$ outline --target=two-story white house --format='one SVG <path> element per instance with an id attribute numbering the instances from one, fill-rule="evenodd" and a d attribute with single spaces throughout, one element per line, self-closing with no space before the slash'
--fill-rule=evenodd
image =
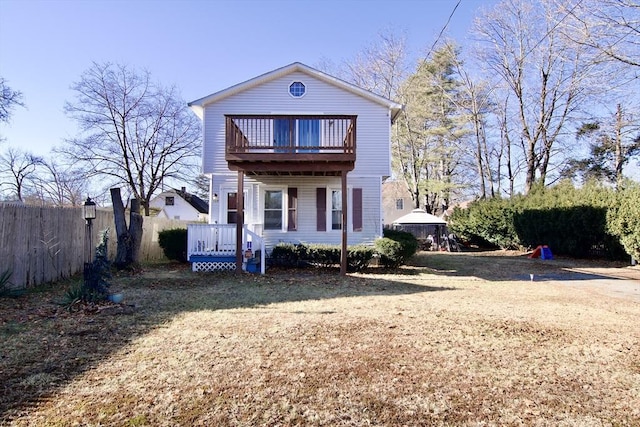
<path id="1" fill-rule="evenodd" d="M 390 175 L 390 126 L 401 110 L 401 105 L 300 63 L 293 63 L 189 103 L 190 108 L 203 120 L 204 137 L 202 155 L 203 173 L 210 177 L 209 226 L 189 226 L 189 255 L 195 270 L 213 270 L 226 267 L 239 269 L 250 240 L 253 252 L 262 247 L 262 257 L 278 242 L 342 244 L 342 271 L 346 273 L 346 246 L 372 242 L 382 234 L 382 212 L 381 189 L 383 180 Z"/>

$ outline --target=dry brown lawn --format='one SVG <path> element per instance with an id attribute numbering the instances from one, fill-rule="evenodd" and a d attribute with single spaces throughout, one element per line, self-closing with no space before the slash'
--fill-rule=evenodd
<path id="1" fill-rule="evenodd" d="M 542 261 L 511 254 L 420 254 L 414 259 L 413 266 L 390 272 L 375 270 L 342 278 L 336 272 L 298 271 L 270 271 L 265 277 L 193 273 L 182 267 L 150 268 L 141 275 L 113 278 L 113 288 L 124 290 L 127 304 L 87 308 L 71 314 L 53 303 L 62 292 L 46 290 L 17 299 L 0 299 L 0 425 L 28 426 L 195 426 L 306 426 L 474 426 L 497 425 L 576 426 L 639 426 L 640 422 L 640 268 L 562 260 Z"/>

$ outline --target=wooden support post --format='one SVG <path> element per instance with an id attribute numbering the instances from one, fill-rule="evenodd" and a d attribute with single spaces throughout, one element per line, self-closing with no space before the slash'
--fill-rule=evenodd
<path id="1" fill-rule="evenodd" d="M 243 239 L 244 217 L 244 171 L 238 171 L 237 184 L 237 200 L 236 243 L 236 274 L 242 274 L 243 254 L 243 249 L 242 245 Z"/>
<path id="2" fill-rule="evenodd" d="M 341 215 L 342 227 L 342 235 L 341 260 L 340 275 L 347 275 L 347 267 L 348 263 L 347 258 L 347 250 L 348 246 L 347 242 L 348 238 L 347 230 L 348 226 L 348 216 L 347 214 L 348 210 L 347 175 L 347 171 L 343 170 L 341 173 L 341 187 L 342 209 Z"/>

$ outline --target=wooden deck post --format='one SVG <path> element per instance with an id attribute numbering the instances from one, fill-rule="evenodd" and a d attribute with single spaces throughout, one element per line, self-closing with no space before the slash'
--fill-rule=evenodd
<path id="1" fill-rule="evenodd" d="M 244 171 L 238 171 L 237 184 L 237 210 L 236 233 L 236 274 L 242 274 L 243 252 L 242 242 L 243 238 L 244 218 Z"/>
<path id="2" fill-rule="evenodd" d="M 341 260 L 340 275 L 346 275 L 347 271 L 348 259 L 347 255 L 348 255 L 347 249 L 348 247 L 347 240 L 348 236 L 347 232 L 348 224 L 347 220 L 348 218 L 347 214 L 348 210 L 347 177 L 348 170 L 341 170 L 341 187 L 342 209 L 341 215 L 342 227 L 342 235 Z"/>

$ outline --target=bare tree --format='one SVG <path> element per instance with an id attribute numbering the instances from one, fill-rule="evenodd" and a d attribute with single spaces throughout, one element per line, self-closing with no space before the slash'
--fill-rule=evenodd
<path id="1" fill-rule="evenodd" d="M 491 97 L 494 88 L 490 87 L 489 83 L 485 81 L 476 81 L 465 68 L 461 60 L 456 60 L 454 64 L 456 72 L 460 80 L 460 97 L 454 98 L 457 108 L 466 115 L 471 126 L 473 143 L 471 148 L 477 175 L 479 195 L 481 199 L 487 198 L 487 187 L 489 187 L 489 197 L 495 197 L 496 185 L 492 163 L 494 150 L 490 150 L 487 133 L 488 119 L 495 111 L 495 106 Z"/>
<path id="2" fill-rule="evenodd" d="M 407 62 L 406 35 L 394 33 L 391 29 L 387 29 L 378 33 L 378 39 L 355 56 L 355 58 L 345 64 L 347 71 L 347 79 L 356 85 L 367 90 L 391 100 L 396 100 L 399 88 L 407 76 L 409 68 Z"/>
<path id="3" fill-rule="evenodd" d="M 204 200 L 209 200 L 209 195 L 210 177 L 204 174 L 198 174 L 192 181 L 193 186 L 194 190 L 191 192 Z"/>
<path id="4" fill-rule="evenodd" d="M 2 179 L 0 185 L 8 188 L 10 193 L 20 201 L 24 201 L 25 192 L 35 174 L 37 167 L 43 164 L 42 158 L 23 150 L 12 147 L 8 147 L 3 154 L 0 155 L 0 176 Z"/>
<path id="5" fill-rule="evenodd" d="M 600 55 L 609 60 L 616 61 L 628 66 L 640 67 L 640 4 L 635 0 L 583 0 L 574 5 L 567 5 L 565 1 L 559 2 L 560 10 L 568 15 L 564 23 L 560 28 L 565 36 L 575 43 L 590 48 L 596 55 Z"/>
<path id="6" fill-rule="evenodd" d="M 43 161 L 42 166 L 34 178 L 35 188 L 35 192 L 38 198 L 43 205 L 61 206 L 79 206 L 83 203 L 85 195 L 88 194 L 89 183 L 86 178 L 87 172 L 77 169 L 71 169 L 60 164 L 54 159 L 48 161 Z"/>
<path id="7" fill-rule="evenodd" d="M 560 34 L 558 27 L 567 14 L 560 14 L 553 0 L 530 2 L 523 0 L 503 0 L 491 11 L 486 13 L 476 21 L 475 28 L 481 40 L 480 57 L 488 66 L 488 72 L 498 77 L 501 84 L 508 89 L 510 96 L 503 98 L 507 103 L 507 117 L 508 125 L 503 128 L 511 141 L 520 141 L 520 145 L 510 145 L 510 150 L 521 145 L 525 162 L 524 190 L 526 194 L 536 183 L 545 184 L 555 156 L 565 151 L 557 150 L 557 146 L 570 140 L 566 126 L 579 106 L 588 96 L 590 84 L 596 76 L 593 69 L 584 57 L 583 50 L 568 42 Z"/>
<path id="8" fill-rule="evenodd" d="M 178 96 L 176 87 L 166 88 L 152 82 L 149 72 L 140 72 L 123 65 L 94 63 L 72 87 L 76 95 L 75 101 L 65 104 L 65 112 L 77 122 L 82 133 L 77 138 L 67 141 L 59 152 L 90 172 L 90 176 L 100 176 L 108 186 L 124 184 L 139 202 L 148 216 L 150 199 L 166 180 L 195 174 L 200 147 L 200 123 Z"/>
<path id="9" fill-rule="evenodd" d="M 3 122 L 5 123 L 9 121 L 11 115 L 13 110 L 16 106 L 20 106 L 24 107 L 23 96 L 21 92 L 11 89 L 7 84 L 7 82 L 4 78 L 0 77 L 0 123 Z"/>

